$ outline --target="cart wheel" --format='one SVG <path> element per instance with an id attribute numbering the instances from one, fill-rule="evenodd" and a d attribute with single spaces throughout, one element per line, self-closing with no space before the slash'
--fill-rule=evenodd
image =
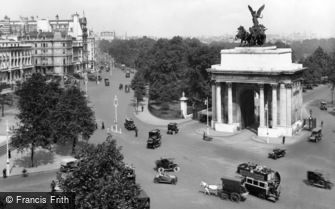
<path id="1" fill-rule="evenodd" d="M 230 199 L 234 202 L 239 202 L 240 200 L 240 196 L 236 193 L 232 193 L 230 197 Z"/>
<path id="2" fill-rule="evenodd" d="M 172 182 L 173 185 L 177 185 L 175 184 L 177 183 L 175 179 L 173 179 Z"/>
<path id="3" fill-rule="evenodd" d="M 174 172 L 179 172 L 180 171 L 180 167 L 176 166 L 178 167 L 176 167 L 172 170 L 174 170 Z"/>
<path id="4" fill-rule="evenodd" d="M 153 181 L 154 183 L 158 183 L 158 181 L 155 177 Z"/>
<path id="5" fill-rule="evenodd" d="M 164 168 L 163 167 L 159 167 L 158 170 L 159 174 L 160 173 L 164 172 Z"/>

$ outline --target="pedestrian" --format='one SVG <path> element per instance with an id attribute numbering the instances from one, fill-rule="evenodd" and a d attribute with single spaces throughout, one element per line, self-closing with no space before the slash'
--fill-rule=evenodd
<path id="1" fill-rule="evenodd" d="M 206 134 L 204 130 L 203 135 L 203 139 L 207 138 L 206 137 Z"/>
<path id="2" fill-rule="evenodd" d="M 142 105 L 141 107 L 142 113 L 144 110 L 144 105 Z"/>
<path id="3" fill-rule="evenodd" d="M 8 149 L 8 158 L 11 159 L 11 151 L 12 150 Z"/>
<path id="4" fill-rule="evenodd" d="M 321 129 L 323 126 L 323 121 L 321 121 Z"/>
<path id="5" fill-rule="evenodd" d="M 7 171 L 5 167 L 3 170 L 3 178 L 7 178 Z"/>
<path id="6" fill-rule="evenodd" d="M 285 136 L 283 136 L 282 140 L 282 144 L 285 144 Z"/>
<path id="7" fill-rule="evenodd" d="M 136 126 L 135 129 L 135 137 L 138 137 L 138 130 Z"/>
<path id="8" fill-rule="evenodd" d="M 98 128 L 98 124 L 96 122 L 96 131 Z"/>
<path id="9" fill-rule="evenodd" d="M 53 179 L 50 186 L 51 186 L 51 192 L 55 192 L 56 183 Z"/>
<path id="10" fill-rule="evenodd" d="M 105 129 L 104 122 L 102 122 L 101 129 Z"/>

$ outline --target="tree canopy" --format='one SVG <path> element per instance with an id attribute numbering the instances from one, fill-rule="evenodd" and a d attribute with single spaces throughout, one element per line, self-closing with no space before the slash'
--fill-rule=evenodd
<path id="1" fill-rule="evenodd" d="M 61 188 L 64 192 L 76 192 L 76 197 L 75 204 L 77 209 L 100 208 L 104 209 L 115 208 L 137 208 L 136 198 L 139 193 L 139 186 L 135 184 L 135 182 L 128 179 L 126 174 L 127 172 L 125 165 L 123 161 L 123 156 L 121 152 L 121 148 L 116 146 L 116 141 L 110 138 L 109 138 L 104 142 L 96 146 L 91 144 L 84 144 L 84 146 L 77 150 L 77 156 L 80 160 L 79 165 L 68 175 L 63 175 L 59 174 L 57 177 Z"/>
<path id="2" fill-rule="evenodd" d="M 18 104 L 19 113 L 17 117 L 20 121 L 19 127 L 14 132 L 12 139 L 12 145 L 21 151 L 27 148 L 31 148 L 31 165 L 34 166 L 33 158 L 34 156 L 34 149 L 39 146 L 49 149 L 51 144 L 53 143 L 52 137 L 53 137 L 52 122 L 50 118 L 51 113 L 54 112 L 57 103 L 58 103 L 60 95 L 62 94 L 62 90 L 59 86 L 59 84 L 54 82 L 46 83 L 46 79 L 40 74 L 34 74 L 27 81 L 23 82 L 22 87 L 15 93 L 19 97 Z"/>

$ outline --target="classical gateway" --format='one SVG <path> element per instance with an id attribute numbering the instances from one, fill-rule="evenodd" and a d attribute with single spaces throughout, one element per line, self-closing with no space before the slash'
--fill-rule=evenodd
<path id="1" fill-rule="evenodd" d="M 227 132 L 233 132 L 245 128 L 250 128 L 258 131 L 258 136 L 280 137 L 278 136 L 291 136 L 302 127 L 302 111 L 303 107 L 302 94 L 302 86 L 301 81 L 303 69 L 302 64 L 292 63 L 292 50 L 289 48 L 277 48 L 273 46 L 267 47 L 237 47 L 233 49 L 227 49 L 221 50 L 221 64 L 214 65 L 208 70 L 211 76 L 212 84 L 212 128 L 218 131 Z"/>

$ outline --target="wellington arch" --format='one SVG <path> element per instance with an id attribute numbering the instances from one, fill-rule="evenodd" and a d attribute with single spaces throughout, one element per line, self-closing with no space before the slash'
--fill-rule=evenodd
<path id="1" fill-rule="evenodd" d="M 211 77 L 212 101 L 212 126 L 216 131 L 229 132 L 235 132 L 241 129 L 247 128 L 251 128 L 256 130 L 259 136 L 279 137 L 280 136 L 291 136 L 302 127 L 302 111 L 303 107 L 302 94 L 302 86 L 301 81 L 304 68 L 301 64 L 292 63 L 292 50 L 289 48 L 276 48 L 276 46 L 271 46 L 267 47 L 237 47 L 233 49 L 227 49 L 221 50 L 221 63 L 216 65 L 212 65 L 208 71 Z"/>

